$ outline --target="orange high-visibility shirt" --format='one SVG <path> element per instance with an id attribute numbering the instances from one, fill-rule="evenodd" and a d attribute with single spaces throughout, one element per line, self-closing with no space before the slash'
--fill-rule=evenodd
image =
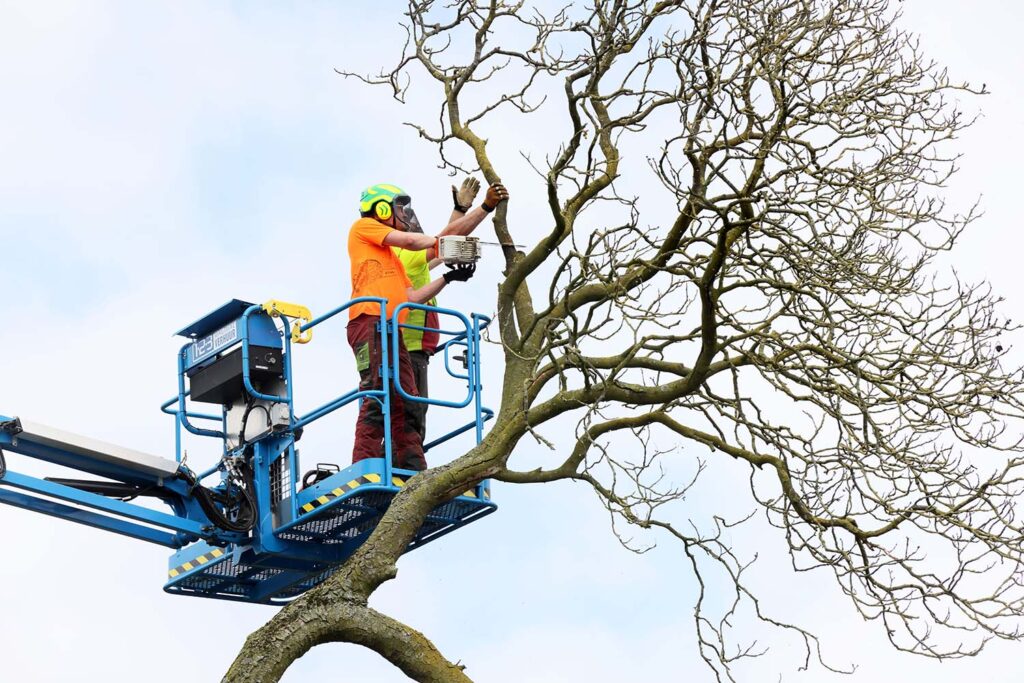
<path id="1" fill-rule="evenodd" d="M 349 231 L 348 248 L 351 264 L 352 288 L 352 298 L 368 296 L 388 298 L 387 317 L 391 318 L 396 306 L 407 301 L 407 291 L 412 285 L 400 260 L 389 246 L 384 245 L 383 241 L 394 229 L 374 219 L 363 217 L 356 221 Z M 375 302 L 358 303 L 349 308 L 349 318 L 353 319 L 361 314 L 380 316 L 380 307 Z M 400 317 L 400 322 L 404 322 L 408 312 L 407 308 Z"/>

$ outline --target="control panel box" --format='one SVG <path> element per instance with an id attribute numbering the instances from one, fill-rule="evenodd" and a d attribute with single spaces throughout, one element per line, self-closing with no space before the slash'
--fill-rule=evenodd
<path id="1" fill-rule="evenodd" d="M 191 401 L 228 405 L 246 394 L 243 379 L 242 348 L 237 348 L 209 364 L 190 371 L 189 376 Z M 255 388 L 273 380 L 281 379 L 284 375 L 282 350 L 278 348 L 257 346 L 249 346 L 249 377 Z"/>

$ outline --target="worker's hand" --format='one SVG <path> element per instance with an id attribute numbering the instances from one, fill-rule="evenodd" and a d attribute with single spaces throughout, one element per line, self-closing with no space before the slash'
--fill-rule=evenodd
<path id="1" fill-rule="evenodd" d="M 487 212 L 492 212 L 500 202 L 508 200 L 509 194 L 506 188 L 500 183 L 493 183 L 487 190 L 485 199 L 482 205 L 483 210 Z"/>
<path id="2" fill-rule="evenodd" d="M 443 274 L 443 278 L 447 284 L 456 281 L 463 282 L 467 281 L 474 275 L 476 267 L 476 263 L 460 263 L 449 267 L 452 269 Z"/>
<path id="3" fill-rule="evenodd" d="M 465 214 L 472 207 L 480 188 L 480 182 L 475 178 L 470 176 L 465 178 L 458 190 L 454 185 L 451 187 L 454 207 L 454 210 Z"/>

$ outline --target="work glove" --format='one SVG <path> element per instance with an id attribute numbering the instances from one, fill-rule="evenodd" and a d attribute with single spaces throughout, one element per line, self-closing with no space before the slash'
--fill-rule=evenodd
<path id="1" fill-rule="evenodd" d="M 465 214 L 471 208 L 480 189 L 480 182 L 475 178 L 470 176 L 465 178 L 458 190 L 454 185 L 451 188 L 454 207 L 454 210 Z"/>
<path id="2" fill-rule="evenodd" d="M 509 198 L 509 194 L 506 188 L 500 183 L 494 183 L 488 187 L 484 201 L 482 205 L 483 210 L 488 213 L 493 211 L 501 201 L 505 201 Z"/>
<path id="3" fill-rule="evenodd" d="M 456 281 L 463 282 L 467 281 L 474 275 L 476 267 L 476 263 L 461 263 L 450 266 L 451 270 L 443 274 L 443 278 L 447 284 Z"/>

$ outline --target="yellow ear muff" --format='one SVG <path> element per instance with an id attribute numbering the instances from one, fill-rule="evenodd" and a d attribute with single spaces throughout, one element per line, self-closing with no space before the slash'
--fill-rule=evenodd
<path id="1" fill-rule="evenodd" d="M 376 203 L 374 208 L 376 217 L 381 220 L 388 220 L 392 215 L 392 209 L 389 203 L 382 201 Z"/>

